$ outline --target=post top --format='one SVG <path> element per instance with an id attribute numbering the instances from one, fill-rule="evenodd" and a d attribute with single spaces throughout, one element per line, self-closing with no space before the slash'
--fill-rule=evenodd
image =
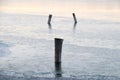
<path id="1" fill-rule="evenodd" d="M 55 40 L 64 40 L 61 38 L 55 38 Z"/>

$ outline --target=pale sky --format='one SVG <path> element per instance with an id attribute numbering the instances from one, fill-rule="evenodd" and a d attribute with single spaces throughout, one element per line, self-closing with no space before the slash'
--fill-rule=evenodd
<path id="1" fill-rule="evenodd" d="M 5 12 L 16 13 L 20 13 L 37 14 L 46 15 L 50 13 L 57 15 L 66 15 L 64 16 L 69 15 L 71 15 L 72 12 L 74 12 L 83 16 L 87 16 L 89 15 L 93 16 L 98 15 L 105 15 L 109 16 L 113 15 L 114 18 L 114 15 L 117 19 L 117 17 L 120 18 L 119 13 L 120 15 L 120 0 L 0 0 L 0 12 Z"/>

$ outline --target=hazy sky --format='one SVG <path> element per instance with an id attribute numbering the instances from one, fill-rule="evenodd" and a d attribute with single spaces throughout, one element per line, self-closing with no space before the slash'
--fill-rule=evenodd
<path id="1" fill-rule="evenodd" d="M 105 15 L 109 16 L 114 15 L 118 15 L 118 16 L 114 16 L 120 18 L 119 15 L 120 13 L 120 0 L 0 0 L 0 12 L 5 12 L 18 13 L 22 13 L 39 14 L 43 15 L 46 14 L 44 15 L 51 13 L 57 15 L 70 15 L 70 13 L 74 12 L 83 16 L 90 15 L 92 16 L 97 15 Z"/>

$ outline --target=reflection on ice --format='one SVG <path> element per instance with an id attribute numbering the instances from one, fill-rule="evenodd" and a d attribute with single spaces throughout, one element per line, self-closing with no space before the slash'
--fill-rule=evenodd
<path id="1" fill-rule="evenodd" d="M 78 24 L 74 23 L 73 28 L 75 30 L 77 25 Z"/>
<path id="2" fill-rule="evenodd" d="M 62 77 L 62 68 L 61 63 L 55 63 L 55 76 L 56 78 L 61 77 Z"/>
<path id="3" fill-rule="evenodd" d="M 50 24 L 48 24 L 49 29 L 52 29 L 52 25 Z"/>
<path id="4" fill-rule="evenodd" d="M 5 43 L 1 42 L 0 43 L 0 57 L 7 56 L 9 53 L 10 55 L 9 45 Z"/>

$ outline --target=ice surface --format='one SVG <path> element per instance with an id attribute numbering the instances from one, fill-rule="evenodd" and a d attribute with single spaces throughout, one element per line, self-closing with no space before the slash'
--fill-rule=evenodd
<path id="1" fill-rule="evenodd" d="M 76 78 L 87 77 L 88 79 L 91 75 L 92 78 L 97 78 L 95 77 L 93 76 L 98 76 L 100 79 L 100 76 L 104 77 L 108 76 L 108 78 L 113 76 L 120 77 L 120 53 L 119 55 L 120 49 L 120 27 L 119 29 L 120 23 L 118 22 L 117 22 L 102 20 L 84 19 L 78 18 L 78 24 L 76 25 L 75 26 L 72 18 L 64 17 L 53 17 L 51 27 L 47 24 L 47 16 L 18 14 L 5 14 L 1 13 L 0 16 L 0 75 L 4 75 L 22 77 L 26 77 L 28 78 L 32 76 L 33 77 L 55 77 L 56 73 L 55 69 L 54 68 L 54 38 L 57 37 L 63 38 L 64 40 L 62 55 L 62 68 L 61 72 L 63 77 L 67 77 Z M 116 79 L 110 79 L 113 80 L 118 80 Z M 100 80 L 104 80 L 103 78 Z"/>

